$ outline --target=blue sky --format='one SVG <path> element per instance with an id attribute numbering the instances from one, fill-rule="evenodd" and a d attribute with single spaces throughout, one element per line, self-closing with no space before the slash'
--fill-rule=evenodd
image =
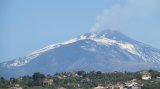
<path id="1" fill-rule="evenodd" d="M 104 29 L 111 29 L 118 30 L 122 32 L 130 37 L 160 49 L 160 40 L 159 42 L 160 34 L 160 4 L 159 0 L 78 0 L 20 0 L 0 0 L 0 44 L 1 42 L 0 49 L 0 62 L 10 60 L 29 54 L 29 53 L 45 46 L 59 42 L 66 41 L 79 35 L 87 32 Z"/>

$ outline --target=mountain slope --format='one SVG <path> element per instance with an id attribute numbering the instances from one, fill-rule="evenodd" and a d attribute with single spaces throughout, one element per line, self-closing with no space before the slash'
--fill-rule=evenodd
<path id="1" fill-rule="evenodd" d="M 27 56 L 11 61 L 5 62 L 0 64 L 0 67 L 1 71 L 0 76 L 9 77 L 25 75 L 29 75 L 37 71 L 47 74 L 51 74 L 52 73 L 66 71 L 81 70 L 92 71 L 90 70 L 111 71 L 135 71 L 145 69 L 151 69 L 149 68 L 160 70 L 160 50 L 154 48 L 150 46 L 134 40 L 128 37 L 117 31 L 113 31 L 109 30 L 108 31 L 104 31 L 96 33 L 87 33 L 80 36 L 69 41 L 61 43 L 50 45 L 46 47 L 31 53 Z"/>

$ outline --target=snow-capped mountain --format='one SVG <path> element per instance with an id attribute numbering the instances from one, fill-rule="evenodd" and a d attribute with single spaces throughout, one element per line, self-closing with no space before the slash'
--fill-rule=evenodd
<path id="1" fill-rule="evenodd" d="M 160 70 L 160 50 L 132 39 L 124 35 L 121 32 L 108 30 L 106 31 L 99 32 L 93 33 L 89 33 L 83 34 L 78 37 L 74 38 L 71 40 L 61 43 L 53 44 L 33 52 L 32 53 L 28 55 L 11 61 L 5 62 L 0 64 L 0 70 L 1 68 L 0 76 L 9 77 L 27 75 L 29 75 L 33 73 L 38 71 L 46 74 L 50 74 L 52 73 L 66 71 L 81 70 L 92 71 L 90 70 L 111 71 L 135 71 L 145 69 L 155 69 Z"/>

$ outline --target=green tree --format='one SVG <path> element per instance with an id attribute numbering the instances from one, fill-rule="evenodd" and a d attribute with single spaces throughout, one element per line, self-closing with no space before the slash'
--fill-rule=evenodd
<path id="1" fill-rule="evenodd" d="M 45 75 L 38 72 L 35 72 L 32 76 L 32 77 L 34 84 L 34 85 L 38 86 L 42 85 L 42 82 L 45 77 Z"/>

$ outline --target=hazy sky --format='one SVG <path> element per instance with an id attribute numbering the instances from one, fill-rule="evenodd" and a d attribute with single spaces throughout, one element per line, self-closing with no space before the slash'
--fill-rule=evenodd
<path id="1" fill-rule="evenodd" d="M 118 30 L 122 32 L 128 36 L 132 38 L 160 49 L 160 0 L 0 0 L 0 50 L 0 62 L 17 58 L 28 54 L 33 51 L 48 45 L 69 40 L 83 33 L 105 29 L 109 29 Z"/>

